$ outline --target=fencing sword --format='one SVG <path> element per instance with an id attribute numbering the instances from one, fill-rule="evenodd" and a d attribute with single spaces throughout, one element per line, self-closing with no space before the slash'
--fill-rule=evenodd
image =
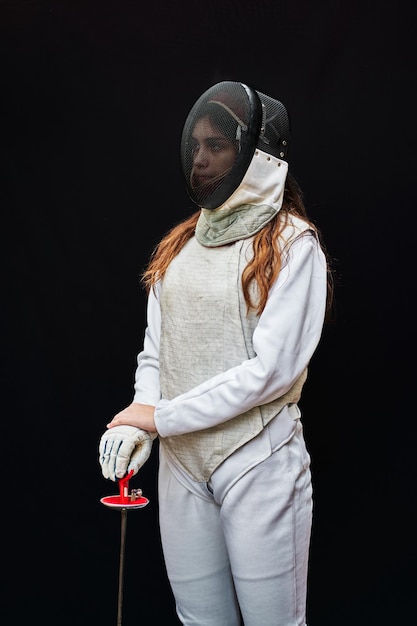
<path id="1" fill-rule="evenodd" d="M 121 516 L 120 546 L 119 569 L 118 592 L 117 615 L 117 626 L 122 626 L 123 591 L 124 581 L 125 548 L 126 540 L 127 518 L 127 512 L 132 509 L 144 508 L 150 501 L 142 495 L 142 489 L 132 489 L 129 494 L 129 481 L 134 472 L 131 470 L 126 477 L 119 479 L 119 495 L 107 496 L 100 499 L 100 502 L 111 508 L 121 510 Z"/>

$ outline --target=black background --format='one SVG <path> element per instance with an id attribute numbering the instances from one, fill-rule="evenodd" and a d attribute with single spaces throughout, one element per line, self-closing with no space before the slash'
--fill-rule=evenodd
<path id="1" fill-rule="evenodd" d="M 415 105 L 415 50 L 412 2 L 247 0 L 223 2 L 94 0 L 50 2 L 0 2 L 2 278 L 2 578 L 1 622 L 5 624 L 82 625 L 116 623 L 120 514 L 100 504 L 100 497 L 117 492 L 116 486 L 102 477 L 96 456 L 99 437 L 113 414 L 131 402 L 136 353 L 140 349 L 145 325 L 145 297 L 138 278 L 156 242 L 172 225 L 195 210 L 187 196 L 179 165 L 179 138 L 188 111 L 201 92 L 219 80 L 239 80 L 285 102 L 291 114 L 293 134 L 289 166 L 303 188 L 309 213 L 322 231 L 336 271 L 336 323 L 326 328 L 311 367 L 301 406 L 314 475 L 315 505 L 308 606 L 309 626 L 395 626 L 415 620 L 416 544 L 413 342 L 414 318 Z M 177 623 L 163 564 L 157 529 L 156 481 L 157 445 L 151 458 L 130 487 L 141 487 L 151 504 L 128 514 L 124 595 L 124 626 Z"/>

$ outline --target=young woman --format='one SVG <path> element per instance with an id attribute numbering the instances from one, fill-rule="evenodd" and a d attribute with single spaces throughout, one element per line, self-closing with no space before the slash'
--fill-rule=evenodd
<path id="1" fill-rule="evenodd" d="M 148 294 L 148 317 L 143 346 L 139 354 L 133 402 L 113 418 L 100 440 L 100 462 L 104 476 L 115 481 L 133 468 L 135 474 L 149 457 L 153 439 L 158 435 L 160 458 L 158 488 L 161 539 L 169 581 L 175 598 L 178 617 L 183 624 L 202 626 L 305 626 L 308 560 L 312 513 L 312 492 L 309 455 L 304 440 L 298 404 L 311 358 L 319 342 L 332 292 L 328 260 L 316 227 L 307 217 L 300 189 L 288 172 L 289 120 L 283 104 L 241 83 L 223 81 L 208 89 L 191 108 L 182 133 L 181 156 L 188 191 L 199 210 L 168 232 L 154 251 L 142 279 Z"/>

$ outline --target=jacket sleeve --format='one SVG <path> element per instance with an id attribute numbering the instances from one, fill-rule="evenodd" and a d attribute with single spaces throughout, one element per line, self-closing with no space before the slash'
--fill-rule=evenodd
<path id="1" fill-rule="evenodd" d="M 156 405 L 155 423 L 161 437 L 196 431 L 217 425 L 245 412 L 254 407 L 270 402 L 286 393 L 307 366 L 320 340 L 324 320 L 326 300 L 327 271 L 325 257 L 314 235 L 307 235 L 297 239 L 290 248 L 288 260 L 271 289 L 266 307 L 261 315 L 253 336 L 255 356 L 228 370 L 211 378 L 188 391 L 170 400 L 160 399 Z M 153 347 L 153 358 L 156 362 L 156 334 L 152 341 L 151 328 L 147 339 L 148 351 Z"/>
<path id="2" fill-rule="evenodd" d="M 144 337 L 143 347 L 137 358 L 137 368 L 135 374 L 134 396 L 133 401 L 154 406 L 158 403 L 161 397 L 159 378 L 159 349 L 160 337 L 161 315 L 157 294 L 159 290 L 159 285 L 156 286 L 156 295 L 152 289 L 149 295 L 147 306 L 147 324 Z"/>

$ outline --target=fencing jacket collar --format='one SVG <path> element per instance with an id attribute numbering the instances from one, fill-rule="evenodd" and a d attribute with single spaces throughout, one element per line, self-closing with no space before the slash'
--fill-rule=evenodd
<path id="1" fill-rule="evenodd" d="M 256 151 L 250 165 L 239 187 L 226 202 L 215 210 L 206 209 L 202 208 L 196 228 L 196 238 L 200 244 L 209 247 L 219 246 L 250 237 L 256 233 L 276 215 L 282 206 L 286 176 L 288 171 L 288 163 L 259 150 Z"/>

